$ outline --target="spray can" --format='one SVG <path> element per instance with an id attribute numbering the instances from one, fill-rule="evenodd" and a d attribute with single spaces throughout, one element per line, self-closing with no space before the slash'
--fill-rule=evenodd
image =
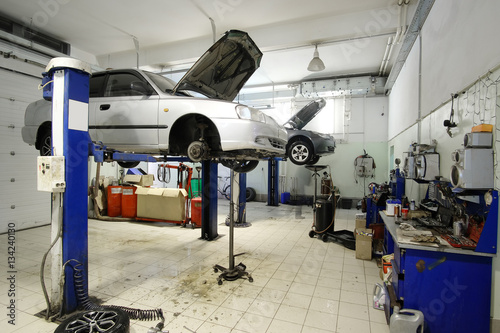
<path id="1" fill-rule="evenodd" d="M 411 199 L 410 206 L 410 210 L 415 210 L 416 208 L 415 204 L 415 200 L 413 199 Z"/>

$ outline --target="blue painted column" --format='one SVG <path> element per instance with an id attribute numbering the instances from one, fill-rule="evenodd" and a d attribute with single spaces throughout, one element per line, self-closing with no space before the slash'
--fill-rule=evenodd
<path id="1" fill-rule="evenodd" d="M 279 195 L 278 191 L 279 181 L 279 162 L 277 158 L 270 158 L 268 162 L 268 195 L 267 206 L 279 206 Z"/>
<path id="2" fill-rule="evenodd" d="M 78 266 L 86 282 L 88 279 L 88 160 L 89 144 L 88 125 L 89 79 L 91 70 L 89 65 L 75 59 L 67 58 L 54 58 L 48 63 L 46 76 L 52 79 L 52 151 L 55 156 L 65 156 L 65 176 L 66 188 L 64 194 L 54 193 L 53 198 L 56 203 L 62 201 L 59 205 L 62 210 L 62 222 L 62 261 L 60 265 L 68 263 L 65 268 L 64 303 L 62 305 L 65 314 L 76 311 L 78 305 L 73 278 L 73 268 L 77 262 L 82 264 Z M 88 285 L 82 286 L 88 293 Z M 56 220 L 53 213 L 53 227 Z M 53 276 L 53 281 L 57 278 Z"/>
<path id="3" fill-rule="evenodd" d="M 239 193 L 237 205 L 237 215 L 235 218 L 235 222 L 238 223 L 245 223 L 246 221 L 246 179 L 247 181 L 246 173 L 239 173 L 238 175 L 239 181 L 238 179 L 239 189 Z M 231 186 L 231 190 L 235 187 Z"/>
<path id="4" fill-rule="evenodd" d="M 208 161 L 202 161 L 202 205 L 201 238 L 207 240 L 212 240 L 218 237 L 217 226 L 217 202 L 218 168 L 218 164 Z"/>

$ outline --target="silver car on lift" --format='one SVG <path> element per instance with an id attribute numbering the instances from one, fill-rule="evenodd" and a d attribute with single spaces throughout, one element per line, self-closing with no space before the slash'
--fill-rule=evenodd
<path id="1" fill-rule="evenodd" d="M 290 118 L 284 125 L 288 133 L 288 142 L 286 147 L 287 155 L 291 162 L 297 165 L 309 165 L 317 163 L 322 155 L 323 156 L 334 153 L 336 145 L 335 138 L 331 135 L 303 129 L 326 105 L 326 101 L 322 98 L 310 102 Z"/>
<path id="2" fill-rule="evenodd" d="M 232 102 L 245 83 L 259 66 L 262 54 L 247 33 L 232 29 L 213 45 L 193 66 L 177 84 L 163 76 L 136 69 L 111 70 L 95 73 L 90 77 L 89 102 L 89 132 L 92 142 L 101 142 L 109 149 L 128 152 L 145 153 L 160 156 L 186 156 L 194 162 L 205 160 L 216 160 L 238 172 L 248 172 L 256 167 L 259 159 L 270 157 L 284 157 L 287 138 L 286 129 L 270 117 L 258 110 L 244 105 Z M 28 105 L 25 115 L 25 125 L 22 130 L 23 140 L 39 149 L 42 155 L 49 155 L 51 151 L 51 102 L 41 100 Z M 121 162 L 123 167 L 132 167 L 133 163 Z M 204 95 L 195 98 L 189 91 Z"/>

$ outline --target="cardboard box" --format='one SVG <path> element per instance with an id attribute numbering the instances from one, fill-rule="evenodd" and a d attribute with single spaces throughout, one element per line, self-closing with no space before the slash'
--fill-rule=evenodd
<path id="1" fill-rule="evenodd" d="M 136 191 L 137 197 L 137 217 L 165 220 L 168 221 L 185 221 L 186 217 L 186 207 L 187 193 L 184 189 L 164 188 L 156 188 L 138 187 Z"/>
<path id="2" fill-rule="evenodd" d="M 359 213 L 354 216 L 356 216 L 355 223 L 355 229 L 362 228 L 366 228 L 366 214 L 364 213 Z"/>
<path id="3" fill-rule="evenodd" d="M 360 228 L 355 229 L 356 249 L 356 258 L 364 260 L 372 260 L 372 241 L 373 233 L 372 229 Z"/>
<path id="4" fill-rule="evenodd" d="M 364 219 L 356 219 L 355 222 L 355 230 L 358 229 L 362 228 L 366 228 L 366 220 Z"/>
<path id="5" fill-rule="evenodd" d="M 140 186 L 152 186 L 154 181 L 154 175 L 150 174 L 145 175 L 141 175 L 127 174 L 124 178 L 124 182 Z"/>

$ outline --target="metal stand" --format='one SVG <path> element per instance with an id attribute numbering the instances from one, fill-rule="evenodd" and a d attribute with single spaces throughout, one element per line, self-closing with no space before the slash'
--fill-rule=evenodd
<path id="1" fill-rule="evenodd" d="M 253 279 L 250 273 L 246 272 L 246 266 L 241 262 L 235 266 L 234 262 L 235 262 L 234 258 L 245 253 L 241 253 L 234 256 L 234 204 L 235 198 L 234 191 L 231 191 L 230 210 L 229 219 L 230 217 L 229 232 L 229 269 L 219 265 L 213 266 L 215 274 L 220 271 L 222 272 L 217 279 L 219 285 L 222 285 L 223 279 L 229 281 L 234 281 L 240 278 L 247 277 L 249 282 L 253 282 Z M 235 176 L 235 172 L 231 169 L 231 182 Z"/>

